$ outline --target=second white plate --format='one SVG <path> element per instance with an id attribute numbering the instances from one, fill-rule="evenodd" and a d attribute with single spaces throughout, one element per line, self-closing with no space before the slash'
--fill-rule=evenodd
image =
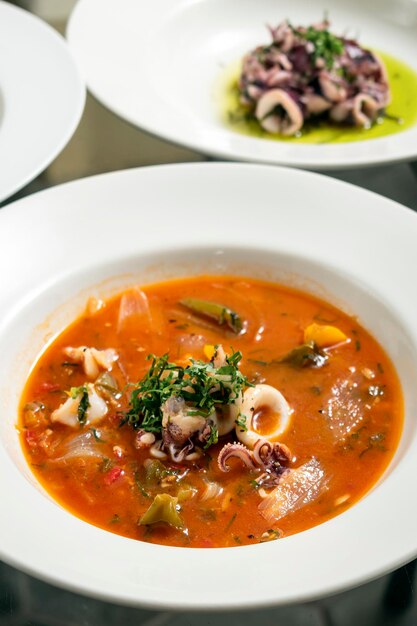
<path id="1" fill-rule="evenodd" d="M 266 24 L 276 24 L 284 18 L 303 24 L 317 22 L 327 10 L 335 32 L 349 32 L 370 46 L 400 59 L 417 69 L 417 9 L 414 2 L 394 3 L 384 0 L 303 0 L 286 7 L 274 0 L 242 0 L 238 3 L 234 0 L 155 0 L 146 3 L 135 0 L 79 0 L 69 23 L 68 39 L 92 93 L 111 110 L 135 125 L 171 141 L 213 156 L 229 159 L 285 164 L 298 167 L 330 169 L 354 167 L 413 159 L 417 154 L 417 126 L 389 137 L 351 143 L 310 145 L 266 140 L 237 134 L 223 124 L 220 113 L 218 82 L 224 68 L 241 57 L 246 51 L 267 40 Z"/>
<path id="2" fill-rule="evenodd" d="M 77 126 L 84 108 L 85 88 L 74 60 L 65 42 L 59 34 L 38 18 L 5 2 L 0 2 L 0 202 L 15 193 L 47 167 L 68 142 Z"/>

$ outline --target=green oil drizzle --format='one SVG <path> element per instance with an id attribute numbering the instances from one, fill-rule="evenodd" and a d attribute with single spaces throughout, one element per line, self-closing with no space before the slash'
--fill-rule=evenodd
<path id="1" fill-rule="evenodd" d="M 305 124 L 300 136 L 288 137 L 268 133 L 261 128 L 259 124 L 240 103 L 237 82 L 240 71 L 240 63 L 236 63 L 227 69 L 224 75 L 221 87 L 222 97 L 222 109 L 221 114 L 223 122 L 230 128 L 239 133 L 269 140 L 296 143 L 307 143 L 316 144 L 353 142 L 378 138 L 401 132 L 417 123 L 417 73 L 406 64 L 390 55 L 379 53 L 385 64 L 391 89 L 392 101 L 386 110 L 386 115 L 379 118 L 375 124 L 369 129 L 332 123 L 326 120 L 319 120 Z"/>

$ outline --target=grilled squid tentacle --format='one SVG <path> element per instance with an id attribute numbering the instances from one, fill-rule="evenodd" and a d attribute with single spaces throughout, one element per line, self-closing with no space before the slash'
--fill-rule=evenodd
<path id="1" fill-rule="evenodd" d="M 261 96 L 257 103 L 255 114 L 262 127 L 268 132 L 275 133 L 279 133 L 283 135 L 293 135 L 301 129 L 304 120 L 302 110 L 291 96 L 287 92 L 282 89 L 271 89 Z"/>
<path id="2" fill-rule="evenodd" d="M 218 465 L 220 470 L 224 472 L 231 471 L 228 462 L 231 458 L 238 458 L 248 469 L 260 469 L 264 471 L 256 480 L 259 486 L 270 488 L 276 486 L 284 474 L 289 471 L 289 466 L 294 459 L 290 450 L 286 445 L 278 442 L 271 442 L 261 437 L 257 442 L 253 451 L 238 443 L 233 444 L 229 443 L 223 447 L 218 456 Z"/>
<path id="3" fill-rule="evenodd" d="M 353 99 L 349 99 L 334 105 L 330 110 L 329 115 L 330 119 L 338 123 L 345 122 L 351 117 L 352 113 L 353 105 Z"/>
<path id="4" fill-rule="evenodd" d="M 305 104 L 306 109 L 308 113 L 314 115 L 318 115 L 330 109 L 332 103 L 322 96 L 318 94 L 314 93 L 309 93 L 301 97 L 301 101 Z"/>
<path id="5" fill-rule="evenodd" d="M 322 94 L 326 99 L 333 103 L 337 103 L 346 100 L 347 96 L 347 90 L 343 80 L 338 76 L 327 71 L 323 70 L 319 75 L 318 80 Z"/>
<path id="6" fill-rule="evenodd" d="M 352 112 L 354 123 L 359 126 L 363 126 L 365 128 L 369 128 L 377 116 L 380 109 L 379 105 L 374 98 L 366 94 L 360 93 L 354 99 Z"/>
<path id="7" fill-rule="evenodd" d="M 251 469 L 255 469 L 255 464 L 253 460 L 251 451 L 243 445 L 239 443 L 228 443 L 223 447 L 218 456 L 218 465 L 220 470 L 224 472 L 230 471 L 230 467 L 227 462 L 232 458 L 236 458 L 243 462 L 245 466 Z"/>
<path id="8" fill-rule="evenodd" d="M 278 462 L 281 465 L 288 465 L 292 460 L 292 454 L 288 446 L 279 442 L 271 442 L 261 437 L 255 445 L 253 452 L 253 457 L 258 466 L 267 468 L 274 463 Z"/>

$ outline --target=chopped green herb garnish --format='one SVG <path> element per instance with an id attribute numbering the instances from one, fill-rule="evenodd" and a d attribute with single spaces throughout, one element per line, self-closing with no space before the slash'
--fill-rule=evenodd
<path id="1" fill-rule="evenodd" d="M 355 347 L 356 351 L 360 351 L 361 349 L 361 344 L 359 340 L 357 339 L 355 342 Z"/>
<path id="2" fill-rule="evenodd" d="M 128 422 L 136 428 L 140 426 L 144 431 L 159 433 L 162 427 L 162 412 L 161 407 L 168 398 L 175 394 L 176 387 L 179 382 L 179 367 L 174 364 L 168 362 L 168 353 L 160 357 L 156 357 L 150 354 L 147 358 L 153 360 L 147 373 L 136 386 L 131 395 L 130 402 L 131 409 L 123 416 L 122 423 Z"/>
<path id="3" fill-rule="evenodd" d="M 238 366 L 242 356 L 240 352 L 236 352 L 226 358 L 226 364 L 219 368 L 215 368 L 215 364 L 193 359 L 191 365 L 184 367 L 169 362 L 167 353 L 160 358 L 150 354 L 151 365 L 148 372 L 141 381 L 137 383 L 131 395 L 130 404 L 131 408 L 124 415 L 121 423 L 128 423 L 137 428 L 150 432 L 159 433 L 162 429 L 162 405 L 171 397 L 182 397 L 186 404 L 186 410 L 193 414 L 208 416 L 214 411 L 216 407 L 231 404 L 241 395 L 244 387 L 251 385 L 245 376 L 239 371 Z M 213 429 L 210 436 L 215 443 L 215 433 Z"/>
<path id="4" fill-rule="evenodd" d="M 248 429 L 246 423 L 246 416 L 239 414 L 238 418 L 235 421 L 235 422 L 242 432 L 246 432 Z"/>
<path id="5" fill-rule="evenodd" d="M 248 358 L 247 361 L 251 363 L 259 365 L 264 366 L 268 365 L 268 362 L 263 360 L 254 359 Z"/>
<path id="6" fill-rule="evenodd" d="M 81 395 L 77 411 L 80 424 L 84 424 L 86 420 L 86 415 L 87 411 L 90 406 L 87 385 L 85 384 L 79 387 L 71 387 L 69 394 L 72 399 L 76 399 L 77 397 Z"/>
<path id="7" fill-rule="evenodd" d="M 318 29 L 313 26 L 309 26 L 304 32 L 297 29 L 292 28 L 294 33 L 298 36 L 312 43 L 314 47 L 312 54 L 312 58 L 315 63 L 319 59 L 323 59 L 327 68 L 331 69 L 335 63 L 335 58 L 343 53 L 344 47 L 343 41 L 338 37 L 333 34 L 327 29 Z"/>
<path id="8" fill-rule="evenodd" d="M 225 532 L 227 532 L 234 522 L 237 516 L 237 513 L 234 513 L 228 522 L 225 527 Z"/>
<path id="9" fill-rule="evenodd" d="M 81 385 L 83 386 L 75 387 L 71 387 L 69 392 L 65 392 L 73 399 L 75 399 L 82 393 L 86 390 L 86 385 Z"/>
<path id="10" fill-rule="evenodd" d="M 139 477 L 139 473 L 136 471 L 134 474 L 134 478 L 135 484 L 142 495 L 143 496 L 147 498 L 150 498 L 150 496 L 145 489 L 142 484 Z"/>
<path id="11" fill-rule="evenodd" d="M 211 424 L 210 429 L 210 434 L 208 438 L 204 447 L 204 449 L 206 449 L 215 444 L 218 442 L 218 430 L 216 426 Z"/>

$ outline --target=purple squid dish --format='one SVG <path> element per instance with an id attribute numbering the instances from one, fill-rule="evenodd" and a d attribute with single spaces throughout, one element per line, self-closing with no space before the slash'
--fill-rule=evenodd
<path id="1" fill-rule="evenodd" d="M 298 135 L 305 123 L 326 120 L 330 122 L 369 128 L 382 116 L 391 99 L 390 88 L 385 67 L 378 55 L 360 45 L 356 40 L 332 34 L 329 29 L 330 23 L 326 20 L 318 24 L 306 27 L 295 27 L 285 20 L 275 28 L 269 27 L 272 38 L 272 44 L 257 47 L 244 56 L 238 84 L 241 103 L 251 112 L 265 131 L 286 136 Z"/>

